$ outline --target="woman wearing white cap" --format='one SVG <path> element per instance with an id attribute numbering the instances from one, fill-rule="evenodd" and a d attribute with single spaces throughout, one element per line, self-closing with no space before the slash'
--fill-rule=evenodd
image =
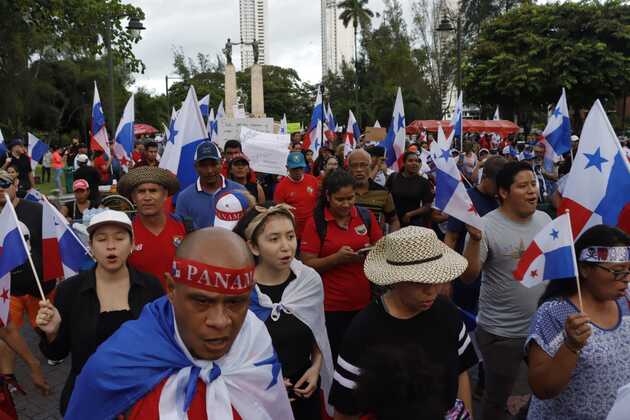
<path id="1" fill-rule="evenodd" d="M 413 226 L 409 226 L 386 236 L 378 241 L 366 258 L 364 269 L 369 280 L 378 286 L 388 286 L 390 290 L 373 302 L 355 317 L 347 332 L 337 361 L 330 401 L 335 406 L 335 420 L 358 419 L 360 415 L 372 415 L 376 420 L 395 419 L 431 419 L 446 418 L 467 419 L 471 406 L 471 398 L 468 371 L 478 361 L 467 331 L 457 308 L 438 293 L 440 285 L 451 281 L 463 273 L 467 265 L 466 260 L 439 240 L 433 230 Z"/>
<path id="2" fill-rule="evenodd" d="M 64 413 L 74 386 L 75 380 L 87 360 L 95 351 L 98 346 L 106 340 L 126 321 L 138 318 L 144 305 L 163 295 L 164 292 L 158 280 L 149 275 L 135 270 L 127 265 L 127 260 L 132 250 L 133 242 L 132 223 L 124 212 L 106 210 L 93 217 L 87 228 L 90 240 L 90 248 L 96 261 L 95 268 L 72 277 L 59 284 L 54 305 L 49 301 L 41 301 L 35 324 L 46 334 L 40 343 L 40 348 L 46 357 L 53 360 L 61 360 L 72 354 L 71 371 L 61 394 L 60 411 Z"/>

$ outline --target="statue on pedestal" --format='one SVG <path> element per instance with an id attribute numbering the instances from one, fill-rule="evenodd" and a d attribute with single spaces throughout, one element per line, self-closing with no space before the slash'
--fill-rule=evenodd
<path id="1" fill-rule="evenodd" d="M 258 41 L 254 38 L 252 43 L 251 44 L 253 51 L 254 64 L 258 64 L 259 58 L 259 45 Z"/>

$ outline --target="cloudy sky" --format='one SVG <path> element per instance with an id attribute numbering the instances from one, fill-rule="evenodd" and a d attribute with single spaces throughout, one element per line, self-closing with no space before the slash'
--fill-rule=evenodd
<path id="1" fill-rule="evenodd" d="M 165 88 L 165 75 L 173 75 L 172 58 L 173 48 L 181 46 L 187 56 L 193 57 L 199 52 L 210 55 L 212 59 L 220 52 L 228 37 L 239 40 L 238 0 L 128 0 L 127 2 L 142 8 L 146 16 L 144 23 L 143 39 L 134 47 L 134 54 L 146 64 L 146 73 L 135 75 L 136 87 L 143 86 L 157 93 L 163 93 Z M 320 26 L 321 4 L 320 0 L 268 0 L 268 7 L 270 56 L 269 64 L 295 68 L 303 80 L 315 82 L 321 79 L 321 51 Z M 384 7 L 383 0 L 370 0 L 369 7 L 376 12 L 381 12 Z M 401 0 L 408 21 L 410 17 L 412 0 Z M 236 46 L 234 54 L 235 65 L 240 69 L 240 54 Z"/>

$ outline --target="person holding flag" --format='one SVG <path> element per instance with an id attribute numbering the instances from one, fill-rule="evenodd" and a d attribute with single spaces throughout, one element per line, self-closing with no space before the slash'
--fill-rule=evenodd
<path id="1" fill-rule="evenodd" d="M 127 263 L 133 244 L 133 234 L 131 222 L 125 213 L 112 210 L 106 210 L 92 217 L 88 226 L 90 248 L 97 264 L 92 270 L 84 271 L 60 283 L 54 304 L 50 300 L 40 301 L 36 319 L 37 327 L 44 333 L 40 343 L 40 349 L 45 356 L 54 360 L 61 360 L 71 354 L 72 364 L 68 377 L 61 393 L 60 412 L 63 416 L 75 386 L 75 381 L 89 357 L 126 321 L 137 318 L 145 305 L 163 295 L 164 291 L 156 278 L 131 268 Z"/>
<path id="2" fill-rule="evenodd" d="M 197 231 L 187 236 L 178 249 L 171 274 L 167 274 L 169 294 L 146 306 L 139 319 L 125 323 L 117 333 L 100 346 L 84 367 L 78 378 L 66 415 L 65 420 L 112 419 L 120 415 L 129 420 L 152 419 L 201 419 L 230 420 L 273 419 L 294 420 L 282 375 L 282 370 L 265 325 L 248 309 L 254 282 L 254 260 L 244 240 L 231 231 L 221 228 L 211 228 Z"/>
<path id="3" fill-rule="evenodd" d="M 586 230 L 573 245 L 568 215 L 563 215 L 541 231 L 523 257 L 526 273 L 537 270 L 538 278 L 548 281 L 538 309 L 531 322 L 530 333 L 525 346 L 529 369 L 529 382 L 534 394 L 530 404 L 528 419 L 560 419 L 593 420 L 604 419 L 614 404 L 617 390 L 630 382 L 630 353 L 627 348 L 630 341 L 630 307 L 625 295 L 630 281 L 630 236 L 616 228 L 604 225 L 597 225 Z M 543 252 L 545 263 L 537 266 L 534 259 L 530 264 L 528 254 L 536 255 L 532 248 Z M 541 282 L 529 276 L 526 286 Z M 555 223 L 562 218 L 567 219 L 562 223 Z M 555 241 L 563 244 L 552 246 Z"/>

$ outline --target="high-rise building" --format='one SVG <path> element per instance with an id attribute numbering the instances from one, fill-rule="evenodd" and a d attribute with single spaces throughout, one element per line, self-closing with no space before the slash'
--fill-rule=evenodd
<path id="1" fill-rule="evenodd" d="M 248 44 L 253 42 L 254 38 L 258 42 L 259 56 L 258 64 L 266 64 L 269 60 L 269 47 L 267 14 L 267 0 L 239 0 L 240 28 L 241 41 Z M 240 45 L 241 57 L 241 62 L 242 70 L 251 67 L 254 63 L 253 47 L 249 45 Z"/>
<path id="2" fill-rule="evenodd" d="M 337 74 L 341 73 L 342 63 L 344 60 L 348 65 L 353 66 L 354 62 L 354 31 L 352 21 L 346 28 L 339 18 L 341 11 L 337 6 L 338 0 L 321 0 L 321 28 L 322 50 L 322 67 L 323 75 L 325 75 L 330 71 Z"/>

